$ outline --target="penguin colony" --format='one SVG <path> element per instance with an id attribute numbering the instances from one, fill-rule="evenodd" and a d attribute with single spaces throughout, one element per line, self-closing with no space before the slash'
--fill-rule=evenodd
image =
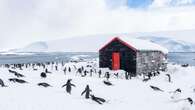
<path id="1" fill-rule="evenodd" d="M 45 67 L 48 65 L 53 65 L 56 63 L 54 62 L 49 62 L 45 63 L 40 63 L 30 64 L 32 63 L 26 64 L 10 64 L 0 65 L 2 67 L 3 67 L 7 68 L 9 73 L 13 75 L 14 77 L 8 79 L 8 81 L 18 84 L 26 84 L 31 83 L 23 79 L 26 76 L 16 71 L 17 69 L 22 70 L 24 69 L 22 68 L 27 68 L 32 67 L 33 69 L 33 71 L 38 71 L 38 68 L 36 67 L 40 67 L 44 68 L 44 71 L 40 73 L 40 77 L 44 79 L 48 77 L 48 76 L 53 73 L 49 71 L 48 68 Z M 109 80 L 111 76 L 111 72 L 110 74 L 109 71 L 103 72 L 100 68 L 99 70 L 95 68 L 94 69 L 93 62 L 88 62 L 88 65 L 84 66 L 78 67 L 75 65 L 72 66 L 74 67 L 69 67 L 65 66 L 62 71 L 64 74 L 65 75 L 68 73 L 72 72 L 74 69 L 76 75 L 80 75 L 82 77 L 90 76 L 91 77 L 95 74 L 97 74 L 99 78 L 105 78 L 105 79 L 102 83 L 106 85 L 104 86 L 114 86 L 114 84 Z M 92 91 L 90 88 L 88 84 L 87 84 L 85 88 L 81 93 L 81 96 L 85 95 L 86 100 L 87 99 L 90 99 L 95 102 L 99 104 L 102 104 L 106 102 L 107 101 L 103 98 L 98 97 L 93 94 L 92 95 Z M 63 86 L 62 84 L 62 88 L 66 88 L 66 92 L 71 95 L 72 87 L 76 87 L 76 85 L 72 83 L 72 79 L 68 79 L 66 83 Z M 157 76 L 161 73 L 159 72 L 155 73 L 151 73 L 144 75 L 143 76 L 143 82 L 147 82 L 148 81 L 153 77 Z M 167 92 L 156 86 L 152 85 L 150 85 L 149 88 L 154 91 L 157 92 Z M 41 82 L 36 85 L 44 88 L 53 87 L 53 86 L 45 82 Z M 179 100 L 182 101 L 188 101 L 191 105 L 194 104 L 193 99 L 189 97 Z M 128 80 L 132 79 L 132 77 L 130 73 L 126 72 L 123 74 L 125 74 L 124 79 Z M 6 85 L 3 80 L 3 79 L 0 78 L 0 86 L 3 87 L 7 87 L 10 85 Z M 169 92 L 169 93 L 174 94 L 178 93 L 182 93 L 182 90 L 179 88 L 174 91 Z M 166 74 L 167 80 L 170 83 L 172 83 L 170 74 Z M 58 64 L 54 66 L 55 71 L 60 71 Z M 119 78 L 119 73 L 114 73 L 115 78 Z M 62 67 L 66 64 L 63 62 L 61 63 Z M 91 68 L 87 70 L 86 68 Z"/>

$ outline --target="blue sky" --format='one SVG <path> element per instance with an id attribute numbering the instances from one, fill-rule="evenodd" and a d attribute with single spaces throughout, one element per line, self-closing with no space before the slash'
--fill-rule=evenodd
<path id="1" fill-rule="evenodd" d="M 158 2 L 156 3 L 164 4 L 164 6 L 174 7 L 177 6 L 186 6 L 195 5 L 195 0 L 107 0 L 108 4 L 112 6 L 113 7 L 122 6 L 120 5 L 125 5 L 130 8 L 142 9 L 145 8 L 143 9 L 150 7 L 152 4 Z"/>
<path id="2" fill-rule="evenodd" d="M 124 5 L 128 6 L 130 8 L 146 8 L 150 5 L 152 4 L 153 0 L 106 0 L 108 5 L 109 5 L 113 8 L 115 8 L 119 6 Z"/>
<path id="3" fill-rule="evenodd" d="M 127 6 L 131 8 L 145 8 L 152 4 L 153 0 L 128 0 L 127 2 Z"/>

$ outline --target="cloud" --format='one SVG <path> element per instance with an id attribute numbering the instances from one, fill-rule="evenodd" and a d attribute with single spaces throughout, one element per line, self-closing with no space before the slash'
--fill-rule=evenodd
<path id="1" fill-rule="evenodd" d="M 0 45 L 0 49 L 13 48 L 20 47 L 28 44 L 28 43 L 36 41 L 49 40 L 68 37 L 74 36 L 78 36 L 94 34 L 123 33 L 138 32 L 164 31 L 171 30 L 178 30 L 195 29 L 195 6 L 181 6 L 177 7 L 165 6 L 171 2 L 167 0 L 156 0 L 146 9 L 139 9 L 129 8 L 127 4 L 125 6 L 126 0 L 120 2 L 116 0 L 115 3 L 108 0 L 28 0 L 28 2 L 25 0 L 17 0 L 17 2 L 14 0 L 0 0 L 0 37 L 1 41 Z M 168 1 L 165 3 L 160 3 L 160 1 Z M 115 5 L 119 4 L 119 6 Z"/>
<path id="2" fill-rule="evenodd" d="M 166 7 L 175 6 L 179 6 L 194 5 L 195 4 L 195 0 L 154 0 L 151 6 L 152 7 Z"/>

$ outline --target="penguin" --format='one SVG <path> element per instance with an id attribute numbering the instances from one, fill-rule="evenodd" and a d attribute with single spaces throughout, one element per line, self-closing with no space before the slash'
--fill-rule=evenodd
<path id="1" fill-rule="evenodd" d="M 39 83 L 37 84 L 38 86 L 47 87 L 53 87 L 49 84 L 44 82 L 43 83 Z"/>
<path id="2" fill-rule="evenodd" d="M 21 84 L 28 83 L 27 81 L 20 79 L 14 78 L 10 78 L 9 81 L 13 81 L 15 83 L 16 82 Z"/>
<path id="3" fill-rule="evenodd" d="M 150 85 L 151 88 L 155 91 L 159 91 L 164 92 L 164 91 L 157 87 L 153 86 Z"/>
<path id="4" fill-rule="evenodd" d="M 106 72 L 105 76 L 107 80 L 108 81 L 110 77 L 110 73 L 108 72 Z"/>
<path id="5" fill-rule="evenodd" d="M 46 78 L 47 76 L 48 75 L 44 72 L 43 72 L 39 75 L 43 78 Z"/>
<path id="6" fill-rule="evenodd" d="M 179 88 L 178 87 L 175 91 L 171 91 L 168 93 L 181 93 L 183 91 Z"/>
<path id="7" fill-rule="evenodd" d="M 25 76 L 21 74 L 16 72 L 17 73 L 14 73 L 15 76 L 19 78 L 19 77 L 23 77 Z"/>
<path id="8" fill-rule="evenodd" d="M 192 105 L 193 103 L 193 101 L 189 96 L 186 100 Z"/>
<path id="9" fill-rule="evenodd" d="M 149 77 L 144 79 L 141 81 L 146 82 L 148 81 L 152 78 Z"/>
<path id="10" fill-rule="evenodd" d="M 11 73 L 15 73 L 16 72 L 12 70 L 8 70 L 10 74 Z"/>
<path id="11" fill-rule="evenodd" d="M 113 84 L 111 82 L 107 81 L 103 81 L 104 84 L 108 86 L 112 86 Z"/>
<path id="12" fill-rule="evenodd" d="M 171 99 L 175 99 L 179 97 L 182 92 L 183 91 L 179 88 L 174 91 L 168 92 L 170 93 L 174 94 L 173 95 L 172 94 Z"/>
<path id="13" fill-rule="evenodd" d="M 167 78 L 168 76 L 168 81 L 171 82 L 171 78 L 170 74 L 166 74 Z"/>
<path id="14" fill-rule="evenodd" d="M 66 86 L 66 92 L 70 94 L 71 94 L 72 85 L 73 87 L 77 87 L 73 84 L 71 84 L 72 79 L 68 79 L 67 83 L 62 86 L 62 88 Z"/>
<path id="15" fill-rule="evenodd" d="M 117 72 L 118 73 L 114 73 L 114 76 L 117 78 L 119 78 L 119 73 Z"/>
<path id="16" fill-rule="evenodd" d="M 177 92 L 181 93 L 182 92 L 180 88 L 177 89 L 173 92 Z"/>
<path id="17" fill-rule="evenodd" d="M 90 95 L 92 100 L 98 103 L 98 104 L 102 104 L 106 102 L 106 100 L 102 98 L 94 96 L 95 95 Z"/>
<path id="18" fill-rule="evenodd" d="M 34 72 L 35 71 L 39 70 L 37 68 L 33 68 Z"/>
<path id="19" fill-rule="evenodd" d="M 98 74 L 99 78 L 101 78 L 102 71 L 100 70 L 99 69 Z"/>
<path id="20" fill-rule="evenodd" d="M 90 92 L 92 91 L 89 87 L 89 85 L 87 85 L 85 89 L 81 94 L 81 97 L 85 92 L 85 98 L 88 99 L 90 98 Z"/>
<path id="21" fill-rule="evenodd" d="M 21 84 L 28 83 L 27 81 L 20 79 L 16 79 L 16 82 L 21 83 Z"/>
<path id="22" fill-rule="evenodd" d="M 66 67 L 63 69 L 65 76 L 66 74 L 67 68 Z"/>
<path id="23" fill-rule="evenodd" d="M 16 78 L 11 78 L 7 80 L 11 81 L 9 82 L 14 82 L 15 83 L 16 82 Z"/>
<path id="24" fill-rule="evenodd" d="M 7 87 L 4 83 L 2 79 L 0 79 L 0 83 L 1 87 Z"/>
<path id="25" fill-rule="evenodd" d="M 71 72 L 71 68 L 69 66 L 68 71 Z"/>
<path id="26" fill-rule="evenodd" d="M 57 72 L 58 70 L 58 66 L 56 64 L 55 69 Z"/>
<path id="27" fill-rule="evenodd" d="M 45 70 L 45 73 L 50 73 L 52 72 L 48 71 L 47 67 Z"/>

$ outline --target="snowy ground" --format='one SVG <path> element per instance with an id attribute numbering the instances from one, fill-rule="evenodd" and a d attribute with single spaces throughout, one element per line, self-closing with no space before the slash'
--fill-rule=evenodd
<path id="1" fill-rule="evenodd" d="M 169 65 L 168 72 L 163 72 L 158 76 L 147 82 L 142 81 L 141 77 L 137 77 L 130 80 L 125 80 L 122 76 L 118 79 L 113 77 L 109 80 L 115 85 L 113 86 L 106 86 L 102 82 L 105 78 L 98 78 L 96 74 L 92 77 L 81 77 L 75 74 L 75 70 L 65 76 L 63 70 L 62 72 L 63 67 L 59 66 L 57 67 L 61 70 L 56 71 L 51 69 L 51 66 L 46 67 L 52 72 L 52 74 L 48 74 L 48 78 L 44 79 L 40 77 L 40 73 L 43 72 L 43 68 L 38 68 L 38 71 L 33 71 L 33 69 L 29 68 L 21 70 L 17 69 L 15 70 L 25 75 L 27 77 L 21 78 L 29 82 L 28 84 L 21 84 L 9 82 L 8 78 L 12 78 L 16 77 L 13 74 L 9 73 L 7 68 L 0 67 L 0 78 L 4 80 L 5 84 L 10 87 L 0 88 L 0 110 L 67 110 L 65 109 L 74 110 L 113 110 L 177 110 L 195 110 L 195 105 L 190 105 L 187 101 L 181 100 L 190 97 L 195 101 L 195 67 L 190 67 L 184 68 L 177 65 Z M 90 99 L 86 100 L 81 94 L 87 84 L 89 84 L 90 88 L 92 89 L 92 93 L 99 97 L 105 98 L 108 101 L 102 105 L 100 105 Z M 72 94 L 70 95 L 65 92 L 65 88 L 61 88 L 62 85 L 66 83 L 69 78 L 73 79 L 72 83 L 73 83 L 77 86 L 72 88 Z M 64 66 L 69 66 L 73 68 L 73 65 L 80 66 L 89 64 L 86 62 L 82 62 L 80 63 L 68 63 Z M 46 88 L 40 87 L 36 85 L 41 82 L 46 82 L 52 85 L 52 87 Z M 157 86 L 166 92 L 153 91 L 149 86 L 151 85 Z M 175 94 L 169 92 L 174 91 L 178 88 L 181 88 L 182 92 L 181 94 Z M 169 83 L 166 75 L 167 73 L 171 74 L 172 79 L 172 83 Z"/>

